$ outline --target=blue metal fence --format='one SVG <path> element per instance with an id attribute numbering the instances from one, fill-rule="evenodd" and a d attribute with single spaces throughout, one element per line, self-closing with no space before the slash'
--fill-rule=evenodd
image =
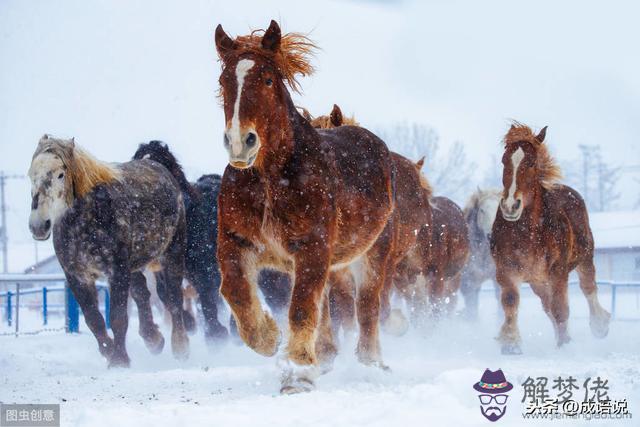
<path id="1" fill-rule="evenodd" d="M 0 299 L 4 298 L 5 318 L 8 326 L 15 325 L 15 336 L 20 335 L 19 324 L 20 297 L 35 294 L 41 294 L 42 298 L 41 310 L 43 327 L 49 324 L 49 293 L 64 293 L 65 330 L 70 333 L 77 333 L 80 329 L 80 308 L 67 283 L 64 275 L 56 274 L 11 274 L 9 275 L 0 275 L 0 282 L 16 286 L 15 291 L 0 292 Z M 110 298 L 108 286 L 101 284 L 96 284 L 97 292 L 104 292 L 104 309 L 106 325 L 110 329 Z M 31 284 L 44 284 L 42 288 L 23 289 L 19 288 L 26 283 Z M 55 284 L 48 287 L 46 284 Z"/>

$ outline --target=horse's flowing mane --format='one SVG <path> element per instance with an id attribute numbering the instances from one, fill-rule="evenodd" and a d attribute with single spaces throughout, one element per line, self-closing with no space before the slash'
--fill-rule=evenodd
<path id="1" fill-rule="evenodd" d="M 503 141 L 505 146 L 522 141 L 530 143 L 536 149 L 538 179 L 543 188 L 550 190 L 557 186 L 562 177 L 561 169 L 549 152 L 546 145 L 536 137 L 532 129 L 525 125 L 518 122 L 514 121 L 509 130 L 505 136 Z"/>
<path id="2" fill-rule="evenodd" d="M 265 30 L 258 29 L 245 36 L 238 36 L 234 41 L 234 49 L 227 54 L 241 55 L 245 53 L 251 53 L 259 55 L 266 58 L 272 62 L 279 71 L 290 88 L 300 94 L 300 86 L 297 80 L 297 76 L 310 76 L 315 70 L 309 61 L 318 47 L 307 36 L 300 33 L 289 33 L 282 35 L 279 47 L 275 52 L 262 47 L 261 43 Z"/>
<path id="3" fill-rule="evenodd" d="M 87 152 L 75 144 L 74 139 L 68 140 L 52 138 L 45 134 L 41 139 L 33 158 L 43 153 L 50 153 L 58 157 L 67 168 L 67 173 L 70 177 L 73 185 L 74 193 L 76 197 L 82 197 L 92 190 L 96 185 L 112 182 L 121 178 L 121 171 L 115 166 L 97 159 Z"/>

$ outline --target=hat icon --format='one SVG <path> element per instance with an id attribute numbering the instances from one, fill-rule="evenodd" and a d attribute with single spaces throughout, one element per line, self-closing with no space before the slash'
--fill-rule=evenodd
<path id="1" fill-rule="evenodd" d="M 513 387 L 513 385 L 507 381 L 502 370 L 492 371 L 486 369 L 483 374 L 480 381 L 472 386 L 474 389 L 481 393 L 498 394 L 509 392 Z"/>

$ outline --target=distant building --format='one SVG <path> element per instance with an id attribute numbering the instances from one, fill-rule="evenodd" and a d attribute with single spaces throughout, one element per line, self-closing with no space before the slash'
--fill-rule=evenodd
<path id="1" fill-rule="evenodd" d="M 595 255 L 596 273 L 598 280 L 627 281 L 640 281 L 640 211 L 615 211 L 611 212 L 589 213 L 591 227 L 594 235 L 595 245 Z"/>
<path id="2" fill-rule="evenodd" d="M 55 254 L 48 257 L 31 266 L 24 270 L 24 274 L 59 274 L 63 273 L 62 268 Z"/>

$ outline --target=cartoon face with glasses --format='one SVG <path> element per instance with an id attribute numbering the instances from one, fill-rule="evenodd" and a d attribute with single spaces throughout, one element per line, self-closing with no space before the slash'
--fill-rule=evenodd
<path id="1" fill-rule="evenodd" d="M 494 372 L 486 369 L 482 376 L 481 380 L 472 387 L 479 392 L 480 408 L 482 415 L 490 421 L 494 422 L 501 418 L 506 412 L 506 405 L 508 398 L 507 392 L 513 388 L 513 385 L 507 381 L 503 373 L 500 369 Z"/>

